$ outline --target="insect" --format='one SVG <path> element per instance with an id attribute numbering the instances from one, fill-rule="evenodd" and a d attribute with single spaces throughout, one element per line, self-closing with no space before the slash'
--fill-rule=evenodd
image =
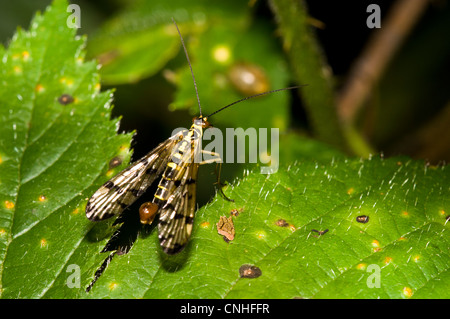
<path id="1" fill-rule="evenodd" d="M 158 213 L 159 215 L 158 234 L 160 245 L 165 253 L 171 255 L 179 253 L 187 244 L 192 232 L 194 216 L 196 205 L 196 183 L 199 165 L 212 162 L 221 162 L 220 154 L 208 152 L 213 157 L 211 161 L 202 162 L 197 160 L 202 152 L 200 145 L 204 130 L 210 126 L 207 119 L 213 115 L 235 104 L 254 97 L 284 90 L 298 88 L 298 86 L 269 91 L 246 97 L 225 106 L 207 116 L 202 116 L 200 101 L 193 71 L 183 39 L 175 21 L 173 20 L 181 41 L 190 69 L 194 84 L 200 115 L 194 119 L 190 129 L 180 132 L 164 141 L 146 155 L 112 178 L 100 187 L 89 200 L 86 206 L 86 217 L 92 221 L 101 221 L 119 215 L 119 220 L 122 216 L 121 213 L 132 204 L 160 177 L 159 183 L 152 201 L 142 204 L 139 210 L 141 224 L 151 224 Z M 95 279 L 88 288 L 89 290 L 99 275 Z M 110 259 L 103 267 L 105 269 Z"/>

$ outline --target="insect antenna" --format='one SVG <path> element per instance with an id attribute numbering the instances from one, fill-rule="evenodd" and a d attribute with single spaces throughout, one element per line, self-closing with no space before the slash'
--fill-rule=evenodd
<path id="1" fill-rule="evenodd" d="M 206 116 L 206 118 L 208 118 L 231 106 L 244 101 L 247 100 L 260 96 L 265 95 L 272 93 L 273 93 L 286 90 L 290 90 L 302 87 L 307 85 L 297 85 L 299 86 L 295 86 L 278 89 L 273 90 L 264 92 L 246 97 L 233 102 Z"/>
<path id="2" fill-rule="evenodd" d="M 176 28 L 180 38 L 186 57 L 191 73 L 193 79 L 195 90 L 199 108 L 199 112 L 201 118 L 202 116 L 201 106 L 200 101 L 197 86 L 194 74 L 189 57 L 183 38 L 179 29 L 173 17 L 172 16 L 172 20 Z"/>

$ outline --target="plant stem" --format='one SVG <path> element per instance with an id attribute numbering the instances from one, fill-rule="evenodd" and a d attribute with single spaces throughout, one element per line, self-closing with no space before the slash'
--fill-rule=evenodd
<path id="1" fill-rule="evenodd" d="M 296 81 L 300 84 L 307 84 L 307 86 L 301 89 L 301 97 L 303 101 L 315 135 L 318 139 L 334 146 L 342 150 L 348 150 L 349 146 L 341 129 L 334 105 L 335 100 L 331 73 L 315 37 L 311 31 L 311 27 L 308 22 L 308 17 L 306 7 L 303 1 L 284 0 L 280 1 L 272 0 L 269 3 L 278 23 L 279 29 L 283 42 L 283 46 L 290 60 L 293 71 Z"/>

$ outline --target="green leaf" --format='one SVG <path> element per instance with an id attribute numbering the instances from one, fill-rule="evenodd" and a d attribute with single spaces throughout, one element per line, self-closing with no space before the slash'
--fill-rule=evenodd
<path id="1" fill-rule="evenodd" d="M 58 275 L 65 271 L 67 260 L 83 241 L 91 226 L 84 215 L 85 198 L 91 195 L 100 182 L 105 180 L 109 159 L 119 155 L 126 163 L 130 156 L 129 151 L 130 135 L 115 135 L 119 120 L 110 121 L 111 92 L 100 92 L 96 63 L 84 61 L 84 38 L 75 36 L 76 30 L 67 26 L 67 2 L 58 0 L 43 15 L 37 14 L 33 20 L 29 31 L 17 30 L 7 50 L 2 50 L 0 84 L 0 275 L 1 295 L 5 298 L 41 298 L 51 286 Z M 117 166 L 109 174 L 119 171 Z"/>
<path id="2" fill-rule="evenodd" d="M 120 84 L 134 82 L 152 75 L 161 70 L 169 60 L 173 59 L 180 49 L 180 40 L 171 19 L 174 18 L 182 27 L 183 34 L 193 33 L 198 34 L 202 32 L 207 28 L 208 21 L 222 22 L 230 17 L 236 22 L 243 14 L 235 14 L 243 11 L 247 4 L 237 1 L 217 2 L 203 1 L 187 2 L 182 0 L 166 1 L 162 0 L 146 1 L 140 0 L 134 2 L 104 25 L 88 44 L 89 57 L 97 57 L 103 66 L 101 71 L 103 84 Z"/>

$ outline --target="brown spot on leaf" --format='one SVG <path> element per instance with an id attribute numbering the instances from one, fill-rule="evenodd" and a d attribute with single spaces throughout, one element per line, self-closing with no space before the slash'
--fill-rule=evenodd
<path id="1" fill-rule="evenodd" d="M 280 227 L 288 227 L 289 225 L 289 224 L 286 220 L 282 219 L 280 219 L 276 221 L 276 225 Z"/>
<path id="2" fill-rule="evenodd" d="M 217 230 L 219 234 L 224 236 L 224 241 L 228 242 L 234 239 L 235 233 L 234 225 L 232 220 L 232 216 L 229 217 L 221 216 L 218 223 L 216 224 L 217 226 Z"/>
<path id="3" fill-rule="evenodd" d="M 241 278 L 256 278 L 261 276 L 262 274 L 262 272 L 260 268 L 259 267 L 247 264 L 245 264 L 240 267 L 239 272 Z"/>
<path id="4" fill-rule="evenodd" d="M 235 209 L 231 210 L 230 215 L 235 217 L 239 216 L 239 215 L 243 210 L 243 208 L 238 208 L 240 209 Z"/>

